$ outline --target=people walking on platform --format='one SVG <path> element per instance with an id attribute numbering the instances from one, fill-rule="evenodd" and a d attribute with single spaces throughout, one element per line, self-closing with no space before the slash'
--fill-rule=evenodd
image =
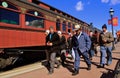
<path id="1" fill-rule="evenodd" d="M 59 31 L 57 32 L 60 38 L 59 46 L 60 50 L 60 56 L 62 65 L 65 66 L 66 54 L 67 43 L 66 40 L 65 36 L 63 35 L 61 31 Z"/>
<path id="2" fill-rule="evenodd" d="M 48 49 L 50 52 L 50 67 L 49 74 L 52 74 L 54 72 L 54 68 L 55 62 L 57 64 L 57 68 L 59 68 L 60 64 L 58 60 L 56 58 L 56 54 L 59 50 L 59 44 L 60 40 L 59 36 L 55 31 L 54 33 L 54 28 L 52 26 L 49 28 L 50 32 L 48 35 L 47 40 L 46 38 L 47 46 L 51 47 Z"/>
<path id="3" fill-rule="evenodd" d="M 114 40 L 113 35 L 109 32 L 107 31 L 107 27 L 105 23 L 102 27 L 102 31 L 103 30 L 101 34 L 100 32 L 100 38 L 99 36 L 100 40 L 99 38 L 100 46 L 101 57 L 100 60 L 100 68 L 104 68 L 105 64 L 107 63 L 108 66 L 109 65 L 112 63 L 112 43 Z M 107 62 L 106 61 L 106 55 L 107 57 Z"/>
<path id="4" fill-rule="evenodd" d="M 81 27 L 79 25 L 75 25 L 76 34 L 73 38 L 73 42 L 74 41 L 76 42 L 72 44 L 74 44 L 73 48 L 75 52 L 75 57 L 74 68 L 74 72 L 72 74 L 73 76 L 79 74 L 79 70 L 80 60 L 80 56 L 82 55 L 88 67 L 87 70 L 91 70 L 91 62 L 89 58 L 88 53 L 90 49 L 91 45 L 91 41 L 89 37 L 86 33 L 82 32 Z"/>

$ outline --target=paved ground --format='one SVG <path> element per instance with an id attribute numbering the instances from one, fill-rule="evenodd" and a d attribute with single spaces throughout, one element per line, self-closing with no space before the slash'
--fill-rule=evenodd
<path id="1" fill-rule="evenodd" d="M 95 56 L 92 61 L 92 70 L 88 71 L 87 71 L 86 67 L 87 69 L 87 67 L 83 59 L 81 59 L 81 63 L 79 73 L 79 75 L 75 76 L 70 75 L 72 74 L 73 66 L 73 61 L 68 58 L 67 57 L 67 61 L 68 59 L 66 67 L 62 67 L 62 65 L 59 69 L 55 69 L 54 73 L 51 75 L 48 74 L 48 71 L 46 67 L 41 68 L 34 70 L 33 71 L 22 74 L 12 77 L 10 78 L 113 78 L 113 71 L 115 67 L 117 62 L 120 58 L 120 48 L 119 50 L 120 46 L 120 43 L 119 43 L 115 45 L 116 47 L 115 51 L 114 49 L 113 52 L 113 61 L 111 65 L 109 66 L 105 66 L 105 68 L 97 68 L 98 64 L 99 65 L 100 58 L 100 54 L 99 52 L 98 56 Z"/>

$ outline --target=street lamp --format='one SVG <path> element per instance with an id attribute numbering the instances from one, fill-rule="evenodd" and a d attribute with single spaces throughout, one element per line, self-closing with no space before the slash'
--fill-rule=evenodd
<path id="1" fill-rule="evenodd" d="M 111 20 L 111 24 L 112 28 L 111 26 L 112 30 L 112 34 L 114 38 L 114 34 L 113 25 L 113 19 L 112 21 L 114 12 L 113 8 L 110 8 L 109 12 L 110 14 Z M 115 49 L 114 42 L 112 44 L 112 49 Z"/>

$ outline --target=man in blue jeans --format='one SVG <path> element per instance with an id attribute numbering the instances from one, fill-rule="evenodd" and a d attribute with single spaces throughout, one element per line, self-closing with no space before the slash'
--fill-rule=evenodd
<path id="1" fill-rule="evenodd" d="M 107 65 L 110 65 L 112 62 L 112 43 L 114 40 L 113 35 L 109 32 L 107 31 L 107 27 L 105 23 L 102 27 L 102 31 L 103 30 L 101 34 L 100 35 L 99 39 L 100 45 L 100 50 L 101 54 L 100 65 L 99 67 L 101 68 L 105 68 L 104 67 L 106 63 L 106 55 L 107 57 Z"/>
<path id="2" fill-rule="evenodd" d="M 78 25 L 75 26 L 76 33 L 77 34 L 73 36 L 73 41 L 72 39 L 73 43 L 73 48 L 75 52 L 75 57 L 74 68 L 74 72 L 72 74 L 73 76 L 79 74 L 79 71 L 80 59 L 81 54 L 83 56 L 88 67 L 88 68 L 86 69 L 91 70 L 91 62 L 89 58 L 88 53 L 90 49 L 91 45 L 91 41 L 89 37 L 86 33 L 82 32 L 81 27 Z"/>

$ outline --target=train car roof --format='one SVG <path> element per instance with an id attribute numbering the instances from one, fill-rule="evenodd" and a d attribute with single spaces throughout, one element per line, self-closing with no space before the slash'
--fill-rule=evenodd
<path id="1" fill-rule="evenodd" d="M 86 24 L 89 26 L 89 24 L 71 15 L 56 8 L 41 1 L 37 0 L 33 0 L 33 2 L 31 2 L 31 3 L 25 0 L 20 0 L 18 1 L 22 1 L 22 2 L 30 4 L 36 7 L 38 7 L 42 9 L 57 15 L 60 15 L 61 17 L 61 15 L 52 11 L 48 9 L 46 9 L 38 5 L 39 3 L 40 5 L 40 3 L 45 5 L 56 10 L 60 12 L 73 18 L 76 20 Z M 37 4 L 37 5 L 36 6 L 36 4 Z"/>
<path id="2" fill-rule="evenodd" d="M 34 0 L 32 1 L 37 3 L 36 4 L 42 3 L 43 4 L 49 6 L 49 7 L 59 11 L 63 13 L 72 17 L 75 18 L 75 19 L 85 23 L 87 23 L 83 21 L 67 13 L 61 10 L 54 7 L 43 2 L 39 0 Z"/>

